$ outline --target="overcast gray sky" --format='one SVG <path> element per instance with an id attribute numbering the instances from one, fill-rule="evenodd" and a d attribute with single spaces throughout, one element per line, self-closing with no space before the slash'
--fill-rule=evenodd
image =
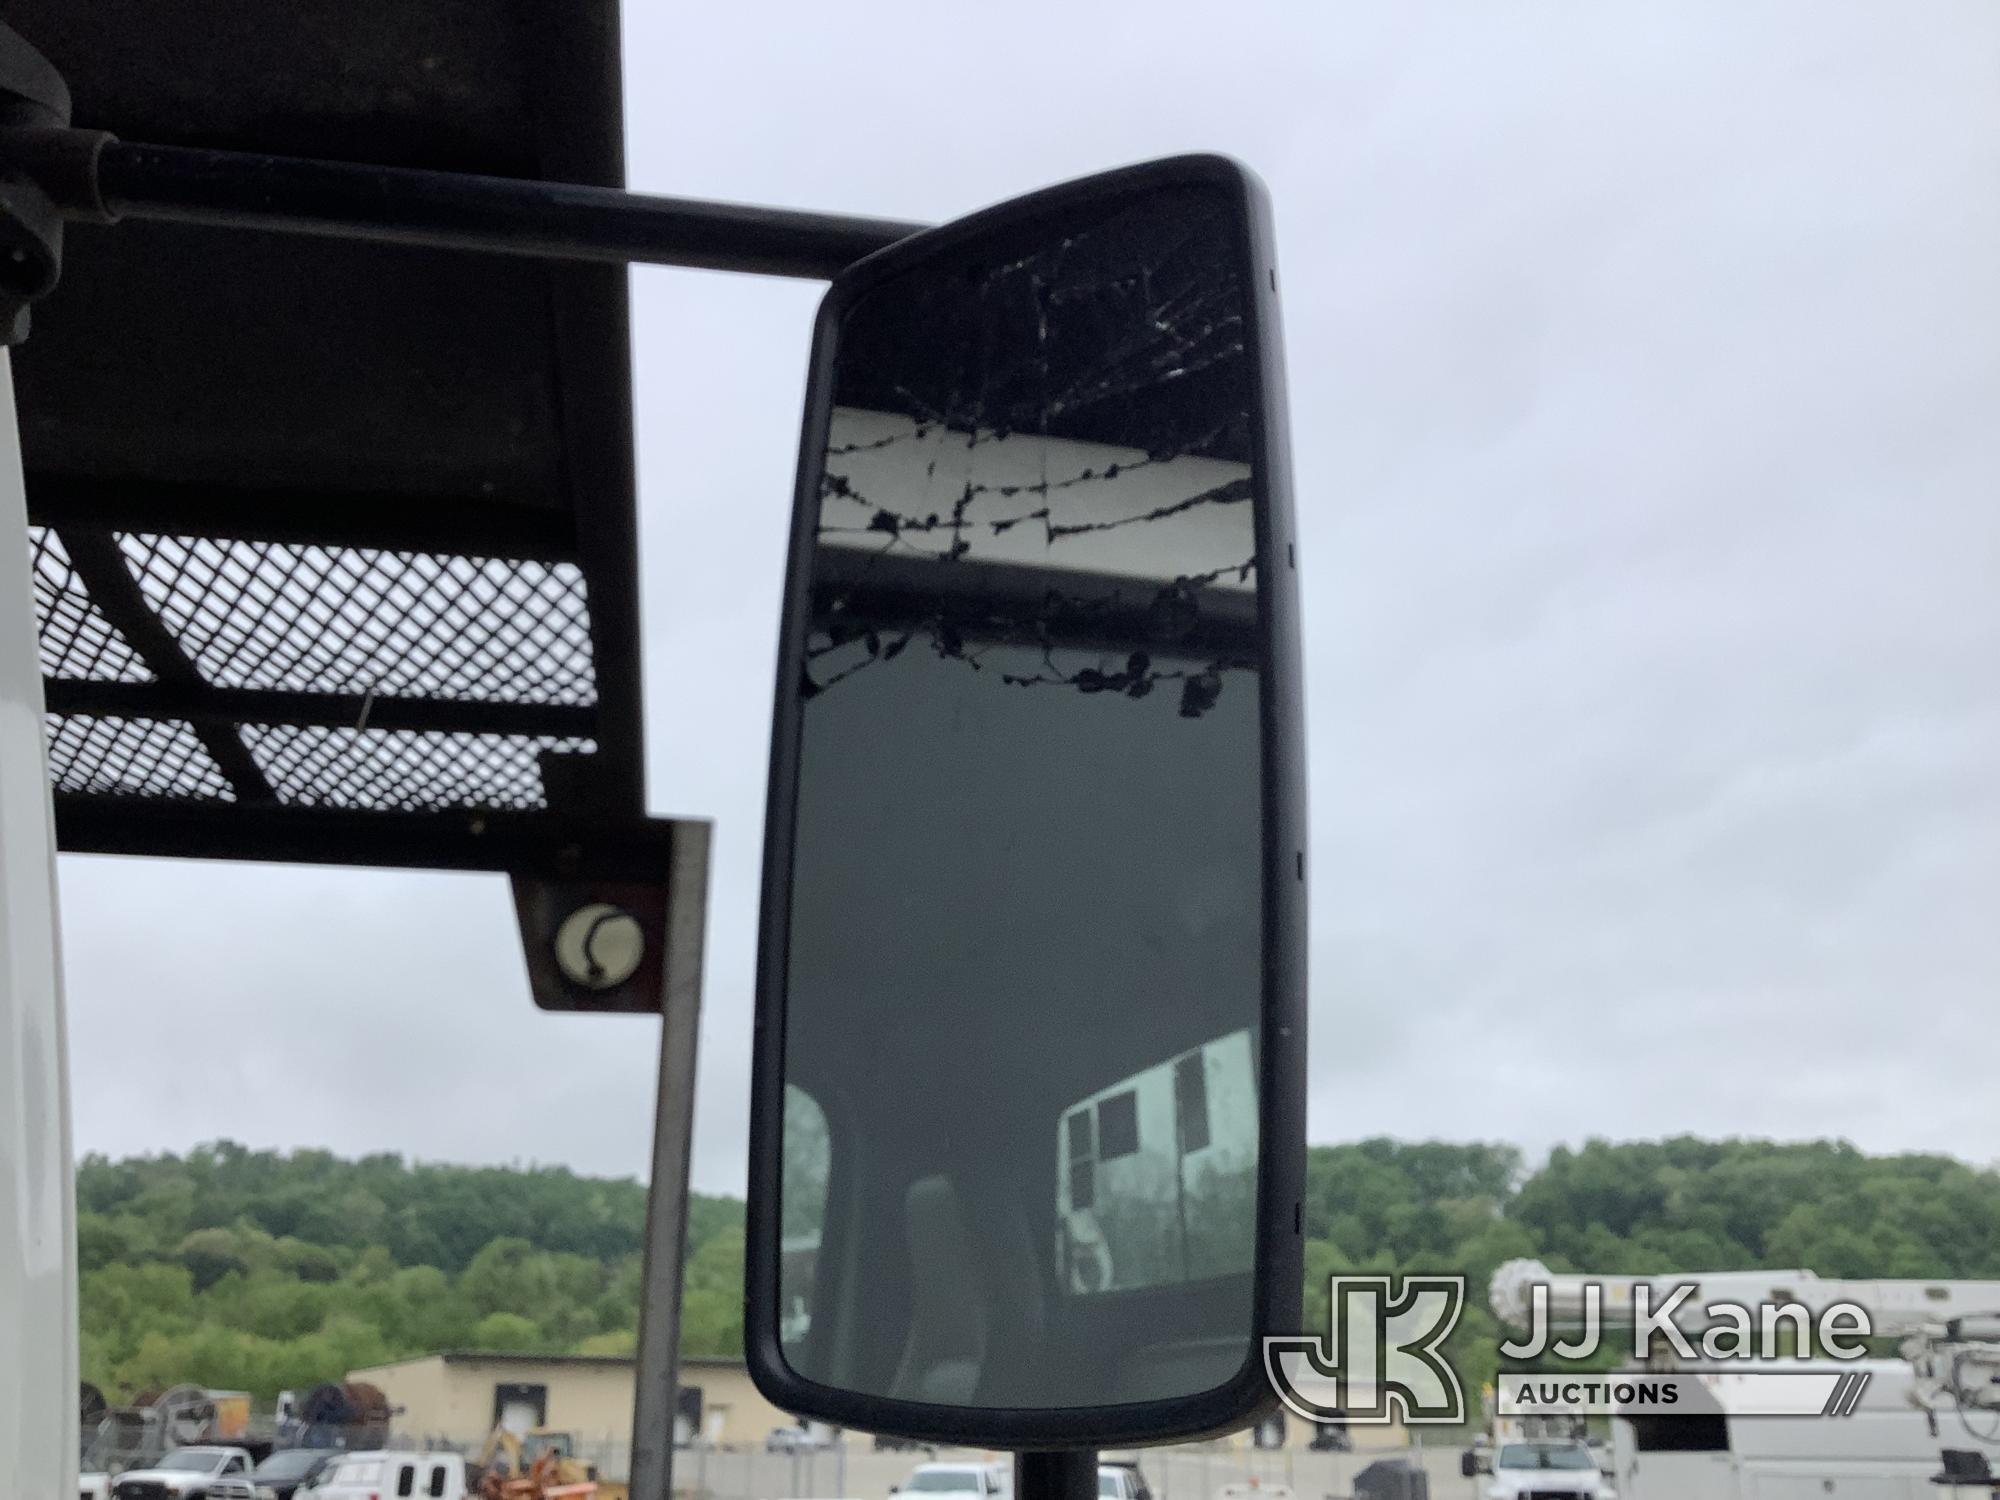
<path id="1" fill-rule="evenodd" d="M 627 0 L 628 175 L 638 189 L 934 220 L 1094 169 L 1194 148 L 1232 152 L 1266 177 L 1278 215 L 1302 548 L 1312 807 L 1311 1137 L 1505 1138 L 1534 1153 L 1593 1134 L 1746 1133 L 2000 1157 L 1990 1077 L 2000 1038 L 2000 72 L 2000 6 L 1964 3 L 1615 6 L 1009 1 L 946 20 L 934 2 L 694 7 Z M 122 1154 L 216 1138 L 637 1174 L 648 1156 L 655 1022 L 547 1017 L 530 1008 L 504 883 L 488 878 L 66 859 L 62 872 L 78 1144 Z M 741 1188 L 757 874 L 776 611 L 807 338 L 817 287 L 644 268 L 633 275 L 652 806 L 718 821 L 694 1181 Z"/>

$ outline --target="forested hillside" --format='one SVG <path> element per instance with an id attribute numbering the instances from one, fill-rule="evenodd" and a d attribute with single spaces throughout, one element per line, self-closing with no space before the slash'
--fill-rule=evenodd
<path id="1" fill-rule="evenodd" d="M 185 1381 L 267 1395 L 340 1377 L 356 1366 L 442 1349 L 629 1352 L 634 1345 L 644 1229 L 645 1188 L 634 1181 L 583 1178 L 561 1168 L 474 1168 L 408 1163 L 391 1155 L 344 1162 L 325 1152 L 259 1153 L 225 1141 L 189 1153 L 115 1162 L 88 1156 L 78 1165 L 77 1190 L 83 1377 L 118 1395 Z M 683 1348 L 696 1353 L 734 1353 L 741 1344 L 742 1208 L 738 1200 L 695 1195 L 690 1200 Z"/>
<path id="2" fill-rule="evenodd" d="M 260 1393 L 305 1387 L 368 1363 L 445 1348 L 621 1352 L 633 1347 L 645 1192 L 637 1182 L 583 1178 L 559 1168 L 469 1168 L 407 1163 L 390 1155 L 345 1162 L 323 1152 L 267 1153 L 221 1142 L 190 1154 L 117 1162 L 87 1157 L 78 1173 L 84 1377 L 119 1395 L 186 1380 Z M 1795 1265 L 1836 1276 L 2000 1276 L 2000 1176 L 1939 1156 L 1869 1157 L 1842 1143 L 1781 1144 L 1681 1139 L 1558 1150 L 1531 1175 L 1514 1149 L 1496 1145 L 1373 1141 L 1313 1148 L 1308 1161 L 1306 1329 L 1325 1330 L 1327 1276 L 1342 1269 L 1463 1273 L 1473 1280 L 1472 1308 L 1450 1344 L 1468 1381 L 1484 1380 L 1495 1366 L 1493 1321 L 1483 1306 L 1485 1281 L 1504 1259 L 1535 1255 L 1555 1268 L 1634 1273 Z M 698 1195 L 691 1203 L 684 1348 L 696 1354 L 740 1349 L 741 1203 Z"/>
<path id="3" fill-rule="evenodd" d="M 1494 1268 L 1513 1257 L 1534 1256 L 1554 1269 L 1619 1274 L 1785 1267 L 1844 1277 L 2000 1277 L 2000 1176 L 1939 1155 L 1872 1157 L 1840 1142 L 1784 1143 L 1680 1137 L 1664 1141 L 1559 1148 L 1530 1176 L 1509 1146 L 1378 1141 L 1311 1149 L 1308 1159 L 1306 1329 L 1327 1329 L 1327 1276 L 1343 1269 L 1465 1274 L 1471 1282 L 1468 1310 L 1447 1346 L 1468 1385 L 1483 1383 L 1497 1367 L 1497 1324 L 1485 1304 L 1486 1288 Z"/>

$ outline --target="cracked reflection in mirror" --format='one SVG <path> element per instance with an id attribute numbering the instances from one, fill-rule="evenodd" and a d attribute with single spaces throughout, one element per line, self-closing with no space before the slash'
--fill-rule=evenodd
<path id="1" fill-rule="evenodd" d="M 989 1407 L 1075 1407 L 1190 1395 L 1229 1381 L 1249 1358 L 1257 1160 L 1262 884 L 1256 418 L 1239 210 L 1227 192 L 1187 188 L 1077 209 L 969 253 L 934 257 L 862 294 L 841 324 L 812 558 L 801 702 L 784 1041 L 786 1082 L 818 1102 L 816 1222 L 805 1224 L 783 1186 L 790 1363 L 819 1383 L 911 1401 Z"/>

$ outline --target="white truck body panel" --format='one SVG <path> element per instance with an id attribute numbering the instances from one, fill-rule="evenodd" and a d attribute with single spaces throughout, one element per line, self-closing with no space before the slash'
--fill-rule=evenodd
<path id="1" fill-rule="evenodd" d="M 1524 1258 L 1507 1262 L 1496 1270 L 1489 1284 L 1489 1305 L 1506 1326 L 1517 1330 L 1530 1327 L 1533 1288 L 1546 1286 L 1548 1326 L 1565 1329 L 1582 1326 L 1592 1288 L 1600 1299 L 1600 1317 L 1605 1328 L 1631 1325 L 1639 1289 L 1646 1288 L 1651 1308 L 1660 1308 L 1678 1287 L 1692 1283 L 1697 1289 L 1676 1310 L 1671 1320 L 1682 1329 L 1697 1333 L 1713 1325 L 1703 1310 L 1717 1304 L 1756 1307 L 1796 1304 L 1816 1315 L 1837 1304 L 1855 1304 L 1867 1312 L 1871 1333 L 1887 1336 L 1917 1332 L 1955 1318 L 1991 1313 L 2000 1303 L 2000 1280 L 1824 1279 L 1807 1269 L 1684 1272 L 1649 1276 L 1551 1272 L 1541 1261 Z"/>
<path id="2" fill-rule="evenodd" d="M 1621 1500 L 1795 1500 L 1832 1495 L 1841 1500 L 1918 1500 L 1941 1493 L 1929 1480 L 1942 1469 L 1941 1448 L 1972 1445 L 1969 1441 L 1953 1444 L 1950 1426 L 1958 1420 L 1949 1408 L 1935 1413 L 1940 1436 L 1933 1436 L 1926 1411 L 1917 1404 L 1910 1365 L 1900 1360 L 1864 1360 L 1851 1362 L 1785 1361 L 1785 1367 L 1867 1372 L 1872 1378 L 1857 1410 L 1848 1417 L 1755 1417 L 1724 1414 L 1728 1448 L 1711 1452 L 1636 1451 L 1634 1423 L 1621 1417 L 1613 1422 L 1616 1489 Z"/>
<path id="3" fill-rule="evenodd" d="M 458 1454 L 447 1452 L 426 1453 L 378 1450 L 348 1453 L 324 1473 L 312 1494 L 314 1500 L 466 1500 L 465 1460 Z"/>
<path id="4" fill-rule="evenodd" d="M 64 1015 L 60 984 L 53 818 L 47 767 L 37 628 L 30 576 L 25 494 L 8 356 L 0 349 L 0 1116 L 0 1328 L 7 1332 L 0 1354 L 0 1492 L 14 1500 L 72 1500 L 78 1494 L 79 1416 L 73 1190 Z"/>

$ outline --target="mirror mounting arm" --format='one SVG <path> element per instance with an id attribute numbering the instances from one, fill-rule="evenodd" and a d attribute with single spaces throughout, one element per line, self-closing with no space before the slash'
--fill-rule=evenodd
<path id="1" fill-rule="evenodd" d="M 123 219 L 189 223 L 601 264 L 646 263 L 820 280 L 927 226 L 915 223 L 629 193 L 618 188 L 126 142 L 104 132 L 70 128 L 67 91 L 52 67 L 13 30 L 0 24 L 0 232 L 0 251 L 14 250 L 12 277 L 0 269 L 0 301 L 24 308 L 56 284 L 62 221 L 114 224 Z M 0 343 L 18 342 L 26 333 L 24 317 L 0 328 Z"/>
<path id="2" fill-rule="evenodd" d="M 1014 1466 L 1014 1500 L 1094 1500 L 1098 1493 L 1098 1453 L 1091 1449 L 1022 1452 L 1017 1454 Z"/>

